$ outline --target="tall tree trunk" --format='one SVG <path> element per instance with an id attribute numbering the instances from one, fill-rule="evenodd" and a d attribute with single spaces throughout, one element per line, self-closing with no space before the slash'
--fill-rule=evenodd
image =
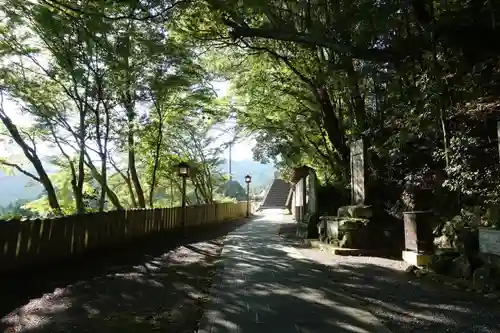
<path id="1" fill-rule="evenodd" d="M 144 208 L 146 206 L 144 193 L 140 183 L 136 167 L 135 141 L 134 139 L 135 129 L 134 123 L 135 113 L 131 104 L 127 105 L 128 131 L 127 137 L 128 147 L 128 167 L 130 174 L 131 180 L 134 186 L 137 197 L 139 207 Z"/>
<path id="2" fill-rule="evenodd" d="M 85 208 L 84 203 L 83 194 L 78 185 L 78 178 L 76 170 L 72 161 L 70 163 L 70 168 L 72 176 L 71 182 L 76 209 L 77 214 L 81 214 L 85 213 Z"/>
<path id="3" fill-rule="evenodd" d="M 110 127 L 110 114 L 108 106 L 106 105 L 106 101 L 103 101 L 105 114 L 104 133 L 103 142 L 101 142 L 101 137 L 100 122 L 96 129 L 98 128 L 98 141 L 100 153 L 101 163 L 101 172 L 103 183 L 101 186 L 101 190 L 99 202 L 99 210 L 100 212 L 104 211 L 105 207 L 106 192 L 107 182 L 107 164 L 108 150 L 108 146 Z M 99 114 L 97 112 L 96 117 L 99 118 Z"/>
<path id="4" fill-rule="evenodd" d="M 201 203 L 206 203 L 206 204 L 210 203 L 210 197 L 209 197 L 206 184 L 204 180 L 205 176 L 206 176 L 204 172 L 200 172 L 196 178 L 192 178 L 193 183 L 195 187 L 195 191 L 196 197 L 200 204 Z M 204 202 L 201 202 L 200 198 L 202 198 Z"/>
<path id="5" fill-rule="evenodd" d="M 3 112 L 3 103 L 1 103 L 0 108 L 0 119 L 3 123 L 13 139 L 23 151 L 24 155 L 31 163 L 37 172 L 39 181 L 45 189 L 50 207 L 57 213 L 61 213 L 61 208 L 58 201 L 55 189 L 50 179 L 43 166 L 43 165 L 34 148 L 32 148 L 25 142 L 16 126 L 7 115 Z M 4 98 L 1 95 L 0 98 Z"/>
<path id="6" fill-rule="evenodd" d="M 326 87 L 321 87 L 315 92 L 315 96 L 317 100 L 321 107 L 322 112 L 324 119 L 324 127 L 333 146 L 337 151 L 340 157 L 343 168 L 348 168 L 349 152 L 345 142 L 344 134 L 340 132 L 340 122 L 333 107 L 329 94 Z"/>
<path id="7" fill-rule="evenodd" d="M 174 179 L 170 178 L 170 207 L 173 207 L 174 205 L 174 191 L 173 180 Z"/>
<path id="8" fill-rule="evenodd" d="M 103 181 L 100 192 L 99 202 L 98 206 L 99 212 L 103 212 L 105 209 L 106 196 L 107 178 L 107 153 L 102 153 L 104 154 L 100 154 L 101 162 L 101 173 Z"/>
<path id="9" fill-rule="evenodd" d="M 137 204 L 133 187 L 130 178 L 129 172 L 127 169 L 127 174 L 126 174 L 121 170 L 119 169 L 117 165 L 114 161 L 111 156 L 109 156 L 109 160 L 112 166 L 115 170 L 122 178 L 127 186 L 129 193 L 131 201 L 133 207 L 137 207 Z"/>
<path id="10" fill-rule="evenodd" d="M 198 188 L 201 194 L 204 199 L 205 203 L 213 203 L 213 192 L 212 179 L 210 169 L 207 165 L 208 165 L 204 150 L 203 144 L 198 140 L 193 130 L 190 130 L 191 141 L 195 144 L 195 150 L 194 154 L 198 156 L 201 161 L 202 165 L 196 174 L 200 177 L 194 177 L 193 179 L 198 181 Z"/>
<path id="11" fill-rule="evenodd" d="M 59 205 L 55 189 L 53 185 L 40 160 L 36 154 L 32 158 L 28 158 L 33 165 L 38 174 L 42 184 L 47 193 L 48 200 L 50 207 L 58 213 L 62 212 L 61 211 L 60 205 Z"/>
<path id="12" fill-rule="evenodd" d="M 154 159 L 154 164 L 152 173 L 152 177 L 149 196 L 150 206 L 152 209 L 154 206 L 154 196 L 156 184 L 156 180 L 157 172 L 160 166 L 160 151 L 163 140 L 163 119 L 161 115 L 161 111 L 159 109 L 158 111 L 159 116 L 158 135 L 156 139 L 156 143 Z"/>
<path id="13" fill-rule="evenodd" d="M 133 87 L 132 70 L 130 63 L 130 55 L 132 50 L 130 36 L 130 32 L 128 32 L 126 38 L 126 46 L 124 52 L 126 53 L 124 56 L 125 73 L 127 82 L 126 91 L 123 96 L 124 107 L 127 114 L 128 130 L 127 136 L 128 150 L 128 165 L 130 176 L 136 192 L 139 207 L 144 208 L 146 207 L 144 192 L 141 186 L 136 167 L 135 140 L 135 118 L 136 114 L 135 109 L 135 91 Z"/>
<path id="14" fill-rule="evenodd" d="M 133 206 L 136 207 L 138 207 L 137 200 L 135 194 L 135 193 L 131 179 L 130 172 L 127 168 L 126 181 L 127 187 L 129 191 Z"/>
<path id="15" fill-rule="evenodd" d="M 98 181 L 100 185 L 104 187 L 107 195 L 111 202 L 117 210 L 122 210 L 124 209 L 119 200 L 117 196 L 114 192 L 115 191 L 111 190 L 93 163 L 87 152 L 86 155 L 86 159 L 85 163 L 89 168 L 91 172 L 93 177 Z"/>
<path id="16" fill-rule="evenodd" d="M 433 24 L 434 27 L 431 33 L 432 49 L 432 71 L 435 79 L 442 93 L 441 97 L 439 99 L 439 123 L 441 128 L 444 154 L 446 168 L 450 167 L 450 160 L 448 131 L 446 111 L 447 103 L 444 102 L 449 96 L 447 85 L 443 80 L 444 75 L 441 70 L 441 66 L 439 64 L 437 56 L 437 37 L 435 33 L 436 29 L 436 21 L 434 13 L 434 3 L 430 1 L 429 5 Z"/>
<path id="17" fill-rule="evenodd" d="M 84 213 L 83 194 L 79 189 L 78 184 L 78 178 L 77 173 L 74 162 L 71 158 L 66 152 L 61 144 L 61 143 L 54 128 L 53 124 L 49 123 L 48 125 L 55 142 L 61 153 L 67 161 L 70 169 L 71 175 L 71 185 L 75 202 L 76 210 L 78 214 Z"/>
<path id="18" fill-rule="evenodd" d="M 75 196 L 75 201 L 77 209 L 77 213 L 81 214 L 85 212 L 85 207 L 83 197 L 83 188 L 85 177 L 85 153 L 86 149 L 85 142 L 85 130 L 86 111 L 80 109 L 79 140 L 79 146 L 78 171 L 78 175 L 76 187 L 77 192 Z"/>

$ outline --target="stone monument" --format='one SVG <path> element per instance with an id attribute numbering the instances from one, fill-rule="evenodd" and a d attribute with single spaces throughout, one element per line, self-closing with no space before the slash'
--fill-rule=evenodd
<path id="1" fill-rule="evenodd" d="M 497 229 L 481 227 L 479 230 L 479 246 L 481 253 L 486 254 L 495 255 L 500 257 L 500 230 Z"/>
<path id="2" fill-rule="evenodd" d="M 364 144 L 362 139 L 359 139 L 352 142 L 350 149 L 351 155 L 350 159 L 351 181 L 351 205 L 363 205 L 366 199 L 365 188 L 365 165 L 364 161 L 365 157 L 365 153 Z"/>

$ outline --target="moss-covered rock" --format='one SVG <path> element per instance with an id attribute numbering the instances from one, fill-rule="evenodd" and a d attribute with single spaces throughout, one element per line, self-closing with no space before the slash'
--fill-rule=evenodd
<path id="1" fill-rule="evenodd" d="M 351 205 L 349 206 L 344 206 L 339 208 L 337 214 L 338 217 L 361 218 L 371 218 L 372 216 L 372 210 L 370 206 L 362 205 Z"/>
<path id="2" fill-rule="evenodd" d="M 367 226 L 370 220 L 366 219 L 358 218 L 323 216 L 320 223 L 317 224 L 319 228 L 320 240 L 325 242 L 327 241 L 331 244 L 335 244 L 340 247 L 347 248 L 356 248 L 365 249 L 370 248 L 371 243 L 370 241 L 369 230 Z"/>
<path id="3" fill-rule="evenodd" d="M 436 250 L 434 254 L 431 256 L 429 264 L 429 269 L 439 274 L 449 274 L 453 264 L 453 260 L 460 256 L 459 252 L 452 248 L 447 249 L 440 249 Z"/>

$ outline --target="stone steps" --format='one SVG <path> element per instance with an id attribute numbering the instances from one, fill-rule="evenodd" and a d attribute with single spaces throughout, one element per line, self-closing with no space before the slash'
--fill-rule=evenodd
<path id="1" fill-rule="evenodd" d="M 287 182 L 281 179 L 274 179 L 274 180 L 269 189 L 269 190 L 260 207 L 261 209 L 280 208 L 285 208 L 287 200 L 291 185 Z"/>

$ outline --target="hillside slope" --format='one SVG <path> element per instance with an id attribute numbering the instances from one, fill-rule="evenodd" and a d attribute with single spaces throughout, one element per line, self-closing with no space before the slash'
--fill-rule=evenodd
<path id="1" fill-rule="evenodd" d="M 0 173 L 0 206 L 4 206 L 19 199 L 33 200 L 37 198 L 42 192 L 43 188 L 40 184 L 35 182 L 30 178 L 22 174 L 18 174 L 11 176 L 9 176 L 1 172 Z"/>

